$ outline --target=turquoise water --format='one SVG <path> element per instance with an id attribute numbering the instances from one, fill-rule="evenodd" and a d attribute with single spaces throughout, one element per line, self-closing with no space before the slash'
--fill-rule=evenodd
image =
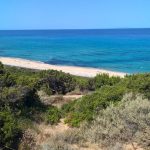
<path id="1" fill-rule="evenodd" d="M 39 30 L 17 31 L 0 31 L 0 56 L 11 57 L 16 57 L 33 60 L 41 61 L 52 64 L 67 65 L 79 66 L 101 68 L 116 71 L 129 72 L 127 73 L 144 72 L 150 72 L 150 29 L 113 29 L 111 30 Z"/>

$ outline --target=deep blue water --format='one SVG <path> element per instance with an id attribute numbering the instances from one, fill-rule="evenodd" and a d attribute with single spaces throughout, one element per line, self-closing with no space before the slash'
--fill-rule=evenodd
<path id="1" fill-rule="evenodd" d="M 41 30 L 7 31 L 0 31 L 0 56 L 13 57 L 17 57 L 26 59 L 35 60 L 46 62 L 51 64 L 68 65 L 89 67 L 93 67 L 125 72 L 131 73 L 140 72 L 150 72 L 150 29 L 112 29 L 108 30 L 103 30 Z"/>

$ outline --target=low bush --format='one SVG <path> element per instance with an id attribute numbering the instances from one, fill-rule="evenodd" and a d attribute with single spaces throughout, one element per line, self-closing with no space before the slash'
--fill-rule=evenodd
<path id="1" fill-rule="evenodd" d="M 115 103 L 121 100 L 123 95 L 124 94 L 126 89 L 124 87 L 118 86 L 105 86 L 98 91 L 90 95 L 85 96 L 77 101 L 73 102 L 67 104 L 62 107 L 63 112 L 66 114 L 66 118 L 65 122 L 71 125 L 72 126 L 78 126 L 81 124 L 79 123 L 85 121 L 90 121 L 93 119 L 93 115 L 99 110 L 104 109 L 108 106 L 111 104 L 109 103 Z"/>
<path id="2" fill-rule="evenodd" d="M 89 81 L 89 85 L 88 85 L 90 90 L 93 90 L 101 88 L 102 86 L 106 86 L 107 85 L 112 86 L 116 84 L 121 81 L 121 78 L 119 77 L 111 77 L 107 74 L 99 74 L 95 77 L 90 79 Z"/>
<path id="3" fill-rule="evenodd" d="M 79 91 L 84 92 L 89 91 L 89 78 L 79 77 L 75 77 L 76 85 L 76 89 L 79 89 Z"/>
<path id="4" fill-rule="evenodd" d="M 15 118 L 9 109 L 5 110 L 7 109 L 3 110 L 0 110 L 0 149 L 3 148 L 1 149 L 6 149 L 8 148 L 9 150 L 9 147 L 15 148 L 15 146 L 18 142 L 17 139 L 18 141 L 18 137 L 20 133 L 20 129 L 18 127 L 16 118 Z"/>
<path id="5" fill-rule="evenodd" d="M 127 144 L 127 143 L 131 144 L 135 142 L 136 143 L 140 145 L 146 149 L 150 148 L 150 142 L 148 137 L 150 137 L 150 101 L 147 100 L 142 97 L 144 96 L 131 94 L 126 94 L 123 99 L 117 106 L 113 105 L 110 106 L 105 109 L 100 111 L 94 121 L 91 124 L 83 125 L 81 135 L 85 136 L 82 138 L 87 139 L 92 143 L 96 143 L 101 145 L 107 148 L 108 147 L 112 148 L 113 147 L 119 143 Z"/>
<path id="6" fill-rule="evenodd" d="M 124 79 L 122 80 L 121 84 L 125 86 L 131 91 L 136 91 L 136 92 L 144 94 L 149 100 L 150 98 L 150 73 L 147 73 L 143 74 L 137 74 L 128 76 Z"/>
<path id="7" fill-rule="evenodd" d="M 51 93 L 54 94 L 65 94 L 69 92 L 74 90 L 75 88 L 76 83 L 75 82 L 74 77 L 69 74 L 64 73 L 60 71 L 50 70 L 48 71 L 42 72 L 40 73 L 40 77 L 42 78 L 39 83 L 40 85 L 45 87 L 46 90 L 44 91 L 48 94 L 49 94 L 48 92 L 49 90 L 51 95 Z"/>
<path id="8" fill-rule="evenodd" d="M 14 76 L 8 73 L 6 73 L 1 75 L 0 76 L 0 88 L 6 87 L 10 87 L 16 85 L 16 82 Z"/>
<path id="9" fill-rule="evenodd" d="M 58 123 L 61 117 L 61 113 L 57 107 L 52 106 L 50 107 L 49 108 L 46 113 L 46 122 L 51 124 L 55 124 Z"/>

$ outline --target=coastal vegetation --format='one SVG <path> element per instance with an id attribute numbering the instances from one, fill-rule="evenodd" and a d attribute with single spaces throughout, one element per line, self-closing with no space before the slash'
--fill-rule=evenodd
<path id="1" fill-rule="evenodd" d="M 100 74 L 93 78 L 80 77 L 53 70 L 42 71 L 5 66 L 0 62 L 0 149 L 21 149 L 19 150 L 28 149 L 50 149 L 54 150 L 65 149 L 78 149 L 81 147 L 90 147 L 90 145 L 94 145 L 95 149 L 103 148 L 112 149 L 122 148 L 128 144 L 134 145 L 136 144 L 145 149 L 150 149 L 150 142 L 149 140 L 150 134 L 150 74 L 148 73 L 142 74 L 128 75 L 123 78 L 117 77 L 111 77 L 107 74 Z M 62 120 L 64 120 L 63 124 L 69 131 L 57 134 L 54 136 L 46 136 L 46 141 L 42 144 L 37 143 L 35 137 L 38 137 L 40 128 L 37 129 L 37 125 L 44 125 L 47 127 L 56 127 L 60 125 L 62 126 Z M 74 95 L 83 95 L 79 98 L 67 100 L 63 103 L 62 102 L 64 96 L 71 96 Z M 57 107 L 58 102 L 62 104 L 61 107 Z M 54 96 L 56 100 L 51 100 Z M 44 93 L 42 96 L 38 93 Z M 33 131 L 35 134 L 30 135 Z M 32 130 L 29 133 L 28 130 Z"/>

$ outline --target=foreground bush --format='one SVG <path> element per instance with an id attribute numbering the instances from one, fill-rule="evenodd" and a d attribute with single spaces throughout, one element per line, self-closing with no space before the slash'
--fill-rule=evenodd
<path id="1" fill-rule="evenodd" d="M 80 128 L 74 129 L 69 130 L 62 134 L 56 135 L 49 138 L 48 142 L 44 143 L 41 147 L 42 150 L 47 149 L 57 150 L 62 149 L 71 150 L 69 149 L 76 150 L 81 148 L 94 149 L 105 149 L 110 150 L 114 149 L 116 150 L 125 149 L 126 145 L 130 145 L 133 149 L 137 149 L 132 145 L 136 145 L 139 149 L 141 147 L 148 150 L 150 149 L 150 139 L 149 141 L 150 133 L 150 101 L 144 98 L 143 99 L 143 95 L 135 95 L 131 93 L 124 95 L 123 99 L 116 105 L 110 105 L 105 109 L 100 111 L 95 115 L 95 119 L 89 124 L 88 122 L 84 123 Z"/>
<path id="2" fill-rule="evenodd" d="M 122 144 L 128 143 L 132 144 L 133 142 L 137 143 L 145 148 L 150 148 L 150 139 L 149 141 L 150 133 L 150 102 L 146 99 L 145 99 L 140 95 L 127 94 L 119 104 L 118 106 L 111 105 L 105 110 L 100 111 L 98 115 L 92 123 L 90 124 L 85 125 L 82 129 L 81 135 L 84 135 L 84 139 L 88 139 L 91 143 L 97 143 L 101 145 L 106 147 L 108 146 L 112 148 L 114 146 L 119 142 L 120 143 L 124 143 Z"/>
<path id="3" fill-rule="evenodd" d="M 13 115 L 10 110 L 0 110 L 0 149 L 3 148 L 1 149 L 5 149 L 9 148 L 8 149 L 12 147 L 15 148 L 15 145 L 17 145 L 18 141 L 17 142 L 18 138 L 18 137 L 20 133 L 20 131 L 18 127 L 16 119 Z"/>

